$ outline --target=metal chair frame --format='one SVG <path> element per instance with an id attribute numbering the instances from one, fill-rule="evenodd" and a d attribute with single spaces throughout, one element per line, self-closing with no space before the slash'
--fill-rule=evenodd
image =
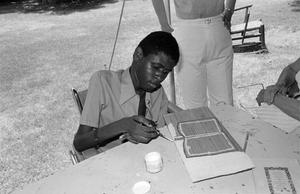
<path id="1" fill-rule="evenodd" d="M 232 41 L 239 40 L 241 40 L 241 44 L 239 45 L 244 45 L 245 43 L 245 39 L 259 37 L 259 42 L 257 43 L 261 44 L 261 48 L 264 49 L 266 49 L 265 38 L 265 28 L 263 23 L 261 20 L 249 21 L 250 15 L 250 8 L 254 5 L 249 5 L 238 8 L 237 8 L 233 11 L 237 12 L 238 11 L 245 10 L 244 19 L 243 23 L 241 24 L 232 25 L 231 28 Z M 258 31 L 255 33 L 250 33 L 252 34 L 246 33 L 251 31 Z M 238 44 L 233 45 L 236 46 L 240 44 Z"/>

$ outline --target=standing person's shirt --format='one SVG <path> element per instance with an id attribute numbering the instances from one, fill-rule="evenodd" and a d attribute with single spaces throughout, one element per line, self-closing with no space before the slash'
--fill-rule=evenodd
<path id="1" fill-rule="evenodd" d="M 128 68 L 127 70 L 111 71 L 104 70 L 95 72 L 90 79 L 87 97 L 85 102 L 80 120 L 80 124 L 90 126 L 96 128 L 100 128 L 103 126 L 126 117 L 129 117 L 134 115 L 138 115 L 139 97 L 136 93 L 132 82 Z M 167 113 L 168 99 L 162 86 L 161 88 L 152 93 L 146 93 L 145 101 L 146 103 L 146 113 L 145 117 L 154 121 L 157 121 L 161 127 L 164 123 L 162 114 Z"/>
<path id="2" fill-rule="evenodd" d="M 174 0 L 174 3 L 176 12 L 176 16 L 181 19 L 195 19 L 211 17 L 216 16 L 222 13 L 224 9 L 224 0 Z"/>

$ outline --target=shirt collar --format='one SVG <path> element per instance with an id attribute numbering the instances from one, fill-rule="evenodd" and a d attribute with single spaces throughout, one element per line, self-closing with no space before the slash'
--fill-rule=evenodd
<path id="1" fill-rule="evenodd" d="M 130 75 L 129 68 L 128 68 L 126 69 L 125 69 L 121 76 L 121 89 L 120 104 L 123 104 L 132 98 L 136 96 L 138 96 L 135 91 L 133 83 Z M 151 93 L 146 92 L 146 98 L 145 96 L 146 103 L 146 107 L 149 108 L 151 107 Z"/>
<path id="2" fill-rule="evenodd" d="M 129 68 L 128 68 L 122 73 L 121 78 L 121 89 L 120 104 L 122 104 L 124 103 L 133 97 L 137 95 L 135 92 L 135 91 L 132 80 L 130 75 Z"/>

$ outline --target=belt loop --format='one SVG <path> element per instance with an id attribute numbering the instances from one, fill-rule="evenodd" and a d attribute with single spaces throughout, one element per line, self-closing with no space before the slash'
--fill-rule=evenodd
<path id="1" fill-rule="evenodd" d="M 209 24 L 210 24 L 212 20 L 210 19 L 212 18 L 207 18 L 206 23 Z"/>

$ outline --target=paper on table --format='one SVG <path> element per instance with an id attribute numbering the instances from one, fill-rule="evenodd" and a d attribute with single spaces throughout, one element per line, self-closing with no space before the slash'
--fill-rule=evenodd
<path id="1" fill-rule="evenodd" d="M 207 179 L 232 174 L 250 169 L 254 167 L 253 163 L 246 153 L 239 151 L 241 148 L 237 150 L 229 152 L 212 155 L 208 155 L 195 157 L 191 157 L 187 158 L 185 154 L 183 145 L 184 141 L 182 138 L 178 139 L 174 142 L 181 157 L 183 161 L 187 171 L 191 178 L 193 182 L 201 181 Z M 203 119 L 217 119 L 207 107 L 201 107 L 203 108 L 192 109 L 164 115 L 165 120 L 168 126 L 170 133 L 174 138 L 179 136 L 177 127 L 180 122 Z M 224 128 L 223 127 L 220 122 L 220 127 Z M 227 133 L 228 137 L 231 135 Z"/>
<path id="2" fill-rule="evenodd" d="M 297 120 L 289 116 L 280 110 L 280 109 L 273 105 L 262 104 L 261 106 L 256 108 L 255 111 L 256 116 L 261 119 L 281 129 L 287 133 L 289 133 L 296 129 L 296 128 L 300 127 L 300 121 Z"/>
<path id="3" fill-rule="evenodd" d="M 261 158 L 253 158 L 256 167 L 253 171 L 254 178 L 256 190 L 256 193 L 271 194 L 279 193 L 284 194 L 296 194 L 300 192 L 300 168 L 299 164 L 296 159 L 276 158 L 263 159 Z"/>
<path id="4" fill-rule="evenodd" d="M 207 155 L 211 155 L 223 153 L 231 151 L 240 151 L 241 148 L 231 143 L 234 139 L 230 137 L 231 139 L 222 131 L 226 130 L 220 126 L 218 121 L 214 118 L 209 119 L 203 119 L 192 121 L 179 122 L 177 127 L 180 133 L 183 137 L 184 143 L 184 150 L 187 157 L 194 157 Z"/>

